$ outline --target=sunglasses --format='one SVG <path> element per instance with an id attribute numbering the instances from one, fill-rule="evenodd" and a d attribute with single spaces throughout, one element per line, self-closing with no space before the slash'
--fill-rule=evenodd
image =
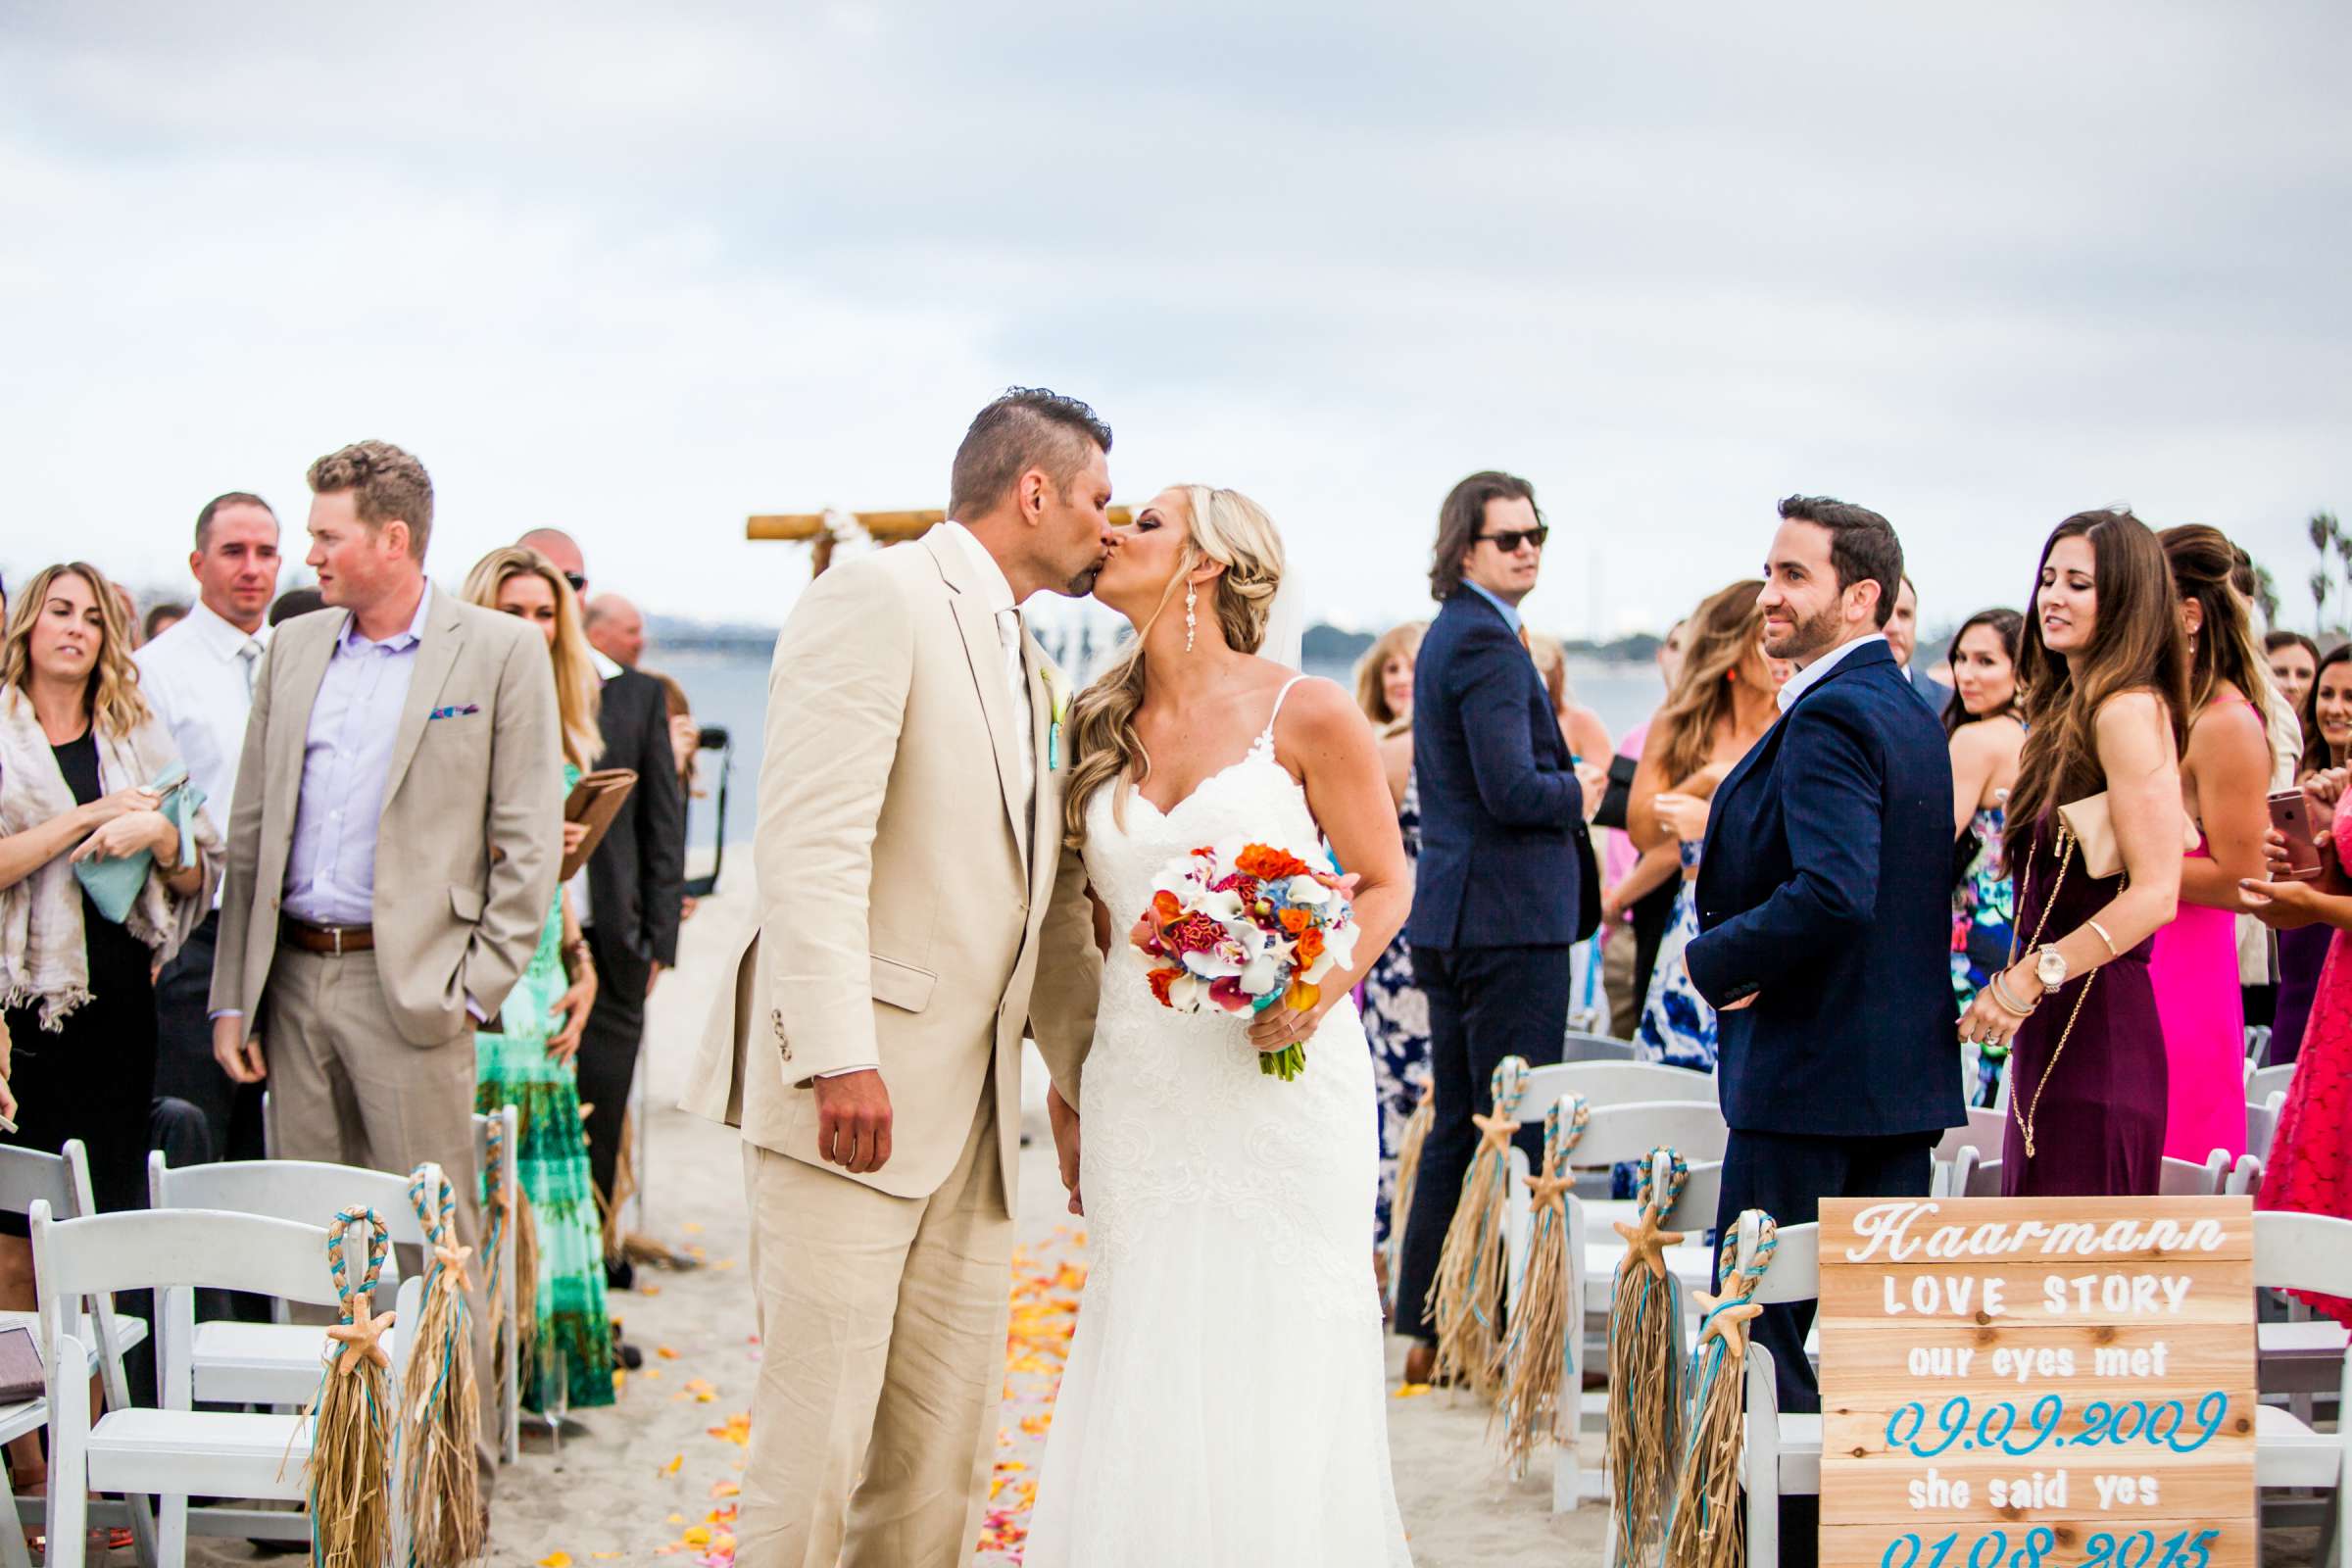
<path id="1" fill-rule="evenodd" d="M 1507 555 L 1516 554 L 1523 545 L 1531 544 L 1540 551 L 1545 545 L 1549 530 L 1546 524 L 1531 528 L 1481 534 L 1479 538 L 1495 544 L 1499 553 Z"/>
<path id="2" fill-rule="evenodd" d="M 587 580 L 583 574 L 575 572 L 565 572 L 562 574 L 575 594 L 584 593 Z"/>

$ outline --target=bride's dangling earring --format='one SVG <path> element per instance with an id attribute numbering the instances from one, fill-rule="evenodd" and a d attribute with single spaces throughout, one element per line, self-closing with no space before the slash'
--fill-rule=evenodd
<path id="1" fill-rule="evenodd" d="M 1197 624 L 1196 612 L 1197 590 L 1194 584 L 1188 582 L 1185 602 L 1186 610 L 1185 621 L 1187 630 L 1186 650 L 1188 654 L 1194 650 Z"/>

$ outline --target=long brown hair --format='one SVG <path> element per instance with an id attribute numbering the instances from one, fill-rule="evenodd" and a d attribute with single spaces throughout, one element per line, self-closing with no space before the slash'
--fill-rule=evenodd
<path id="1" fill-rule="evenodd" d="M 565 760 L 583 771 L 590 769 L 603 747 L 599 722 L 601 685 L 582 628 L 576 599 L 566 579 L 537 551 L 517 545 L 493 550 L 473 565 L 463 586 L 463 598 L 484 609 L 497 610 L 499 591 L 511 578 L 525 574 L 537 575 L 552 591 L 556 612 L 556 635 L 550 648 Z"/>
<path id="2" fill-rule="evenodd" d="M 95 728 L 112 738 L 127 735 L 145 723 L 151 712 L 140 692 L 137 668 L 130 657 L 130 627 L 114 585 L 99 569 L 83 562 L 53 564 L 34 575 L 13 600 L 0 652 L 0 690 L 28 691 L 31 675 L 28 644 L 32 627 L 56 579 L 67 574 L 78 575 L 88 587 L 102 617 L 103 635 L 85 690 L 84 708 Z"/>
<path id="3" fill-rule="evenodd" d="M 1759 660 L 1765 620 L 1757 603 L 1763 584 L 1760 580 L 1742 579 L 1711 595 L 1683 622 L 1686 646 L 1680 680 L 1652 722 L 1653 732 L 1665 735 L 1661 757 L 1669 789 L 1707 763 L 1718 726 L 1729 720 L 1735 710 L 1736 671 Z"/>
<path id="4" fill-rule="evenodd" d="M 2180 600 L 2199 602 L 2202 625 L 2189 644 L 2190 723 L 2204 710 L 2219 684 L 2227 680 L 2251 702 L 2267 732 L 2270 678 L 2266 662 L 2254 639 L 2248 606 L 2231 581 L 2238 551 L 2224 533 L 2208 524 L 2187 524 L 2165 529 L 2158 537 L 2166 555 Z"/>
<path id="5" fill-rule="evenodd" d="M 2023 687 L 2016 682 L 2024 618 L 2015 611 L 1998 607 L 1978 612 L 1967 619 L 1949 641 L 1947 657 L 1955 674 L 1954 687 L 1941 716 L 1947 740 L 1968 723 L 1999 717 L 2016 717 L 2025 700 Z M 1960 644 L 1970 631 L 1983 625 L 1993 632 L 2012 663 L 2013 692 L 2009 702 L 1995 711 L 1983 714 L 1970 713 L 1958 694 L 1957 672 Z"/>
<path id="6" fill-rule="evenodd" d="M 2017 669 L 2028 732 L 2006 815 L 2006 852 L 2011 865 L 2022 865 L 2039 822 L 2060 806 L 2105 789 L 2095 742 L 2095 717 L 2108 700 L 2127 691 L 2146 690 L 2163 702 L 2178 755 L 2185 752 L 2189 703 L 2188 657 L 2172 571 L 2156 535 L 2128 511 L 2091 511 L 2069 516 L 2051 532 L 2040 555 L 2025 619 Z M 2057 542 L 2080 536 L 2092 551 L 2096 614 L 2090 645 L 2072 657 L 2052 653 L 2043 642 L 2038 604 L 2041 574 Z"/>

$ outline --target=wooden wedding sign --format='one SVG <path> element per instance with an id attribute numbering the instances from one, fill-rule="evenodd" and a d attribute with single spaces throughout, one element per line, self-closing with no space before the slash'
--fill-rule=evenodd
<path id="1" fill-rule="evenodd" d="M 1821 1205 L 1822 1564 L 1835 1568 L 2248 1568 L 2257 1560 L 2251 1200 L 2211 1198 L 1825 1200 Z"/>

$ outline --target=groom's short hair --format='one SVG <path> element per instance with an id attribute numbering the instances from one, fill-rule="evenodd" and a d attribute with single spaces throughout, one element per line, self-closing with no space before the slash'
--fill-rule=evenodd
<path id="1" fill-rule="evenodd" d="M 1041 388 L 1011 387 L 978 413 L 958 448 L 952 468 L 949 515 L 959 520 L 984 514 L 1031 467 L 1041 467 L 1064 494 L 1097 448 L 1107 454 L 1112 444 L 1112 430 L 1087 403 Z"/>
<path id="2" fill-rule="evenodd" d="M 1823 528 L 1831 534 L 1831 558 L 1839 592 L 1859 581 L 1874 580 L 1880 587 L 1875 623 L 1883 629 L 1891 617 L 1904 574 L 1903 553 L 1897 535 L 1886 517 L 1873 511 L 1829 497 L 1794 495 L 1781 501 L 1778 514 L 1783 520 L 1802 520 Z"/>

